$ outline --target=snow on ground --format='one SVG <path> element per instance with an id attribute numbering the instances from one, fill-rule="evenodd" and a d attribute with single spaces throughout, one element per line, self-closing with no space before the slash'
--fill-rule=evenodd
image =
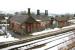
<path id="1" fill-rule="evenodd" d="M 3 36 L 0 36 L 0 42 L 6 42 L 10 41 L 19 40 L 15 38 L 10 36 L 7 38 Z"/>
<path id="2" fill-rule="evenodd" d="M 15 38 L 10 35 L 10 33 L 7 33 L 7 35 L 0 36 L 0 42 L 5 42 L 12 41 L 19 40 Z"/>
<path id="3" fill-rule="evenodd" d="M 35 32 L 30 35 L 36 35 L 43 34 L 48 32 L 57 31 L 55 30 L 60 30 L 60 28 L 56 28 L 52 29 L 46 29 L 42 31 L 38 32 Z"/>

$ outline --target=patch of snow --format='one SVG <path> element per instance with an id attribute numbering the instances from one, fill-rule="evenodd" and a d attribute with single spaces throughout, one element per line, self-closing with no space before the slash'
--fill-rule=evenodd
<path id="1" fill-rule="evenodd" d="M 38 21 L 42 21 L 40 20 L 35 20 Z"/>
<path id="2" fill-rule="evenodd" d="M 62 27 L 61 29 L 67 30 L 68 29 L 73 29 L 75 26 L 75 25 L 71 25 L 71 26 Z"/>
<path id="3" fill-rule="evenodd" d="M 43 34 L 49 32 L 60 30 L 59 28 L 56 28 L 52 29 L 46 29 L 42 31 L 38 32 L 35 32 L 30 35 L 36 35 Z"/>
<path id="4" fill-rule="evenodd" d="M 19 40 L 15 38 L 10 36 L 11 37 L 5 38 L 4 36 L 0 36 L 0 42 L 6 42 L 10 41 Z"/>
<path id="5" fill-rule="evenodd" d="M 20 39 L 15 38 L 10 35 L 10 33 L 7 33 L 7 35 L 0 36 L 0 42 L 4 42 L 13 41 L 18 40 Z"/>

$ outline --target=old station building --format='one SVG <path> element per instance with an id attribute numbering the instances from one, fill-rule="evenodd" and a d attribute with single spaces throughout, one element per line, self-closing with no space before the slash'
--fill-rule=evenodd
<path id="1" fill-rule="evenodd" d="M 49 28 L 53 21 L 54 20 L 51 20 L 48 16 L 48 10 L 45 10 L 45 14 L 44 15 L 40 15 L 40 10 L 37 10 L 37 14 L 35 15 L 31 15 L 30 8 L 28 8 L 28 14 L 26 15 L 16 15 L 10 19 L 10 29 L 16 32 L 23 34 L 35 32 L 43 30 L 47 28 Z"/>

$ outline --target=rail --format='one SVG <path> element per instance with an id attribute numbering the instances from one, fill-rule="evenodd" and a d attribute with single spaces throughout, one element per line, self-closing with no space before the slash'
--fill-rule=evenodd
<path id="1" fill-rule="evenodd" d="M 50 47 L 45 49 L 46 50 L 50 49 L 59 45 L 71 40 L 75 39 L 75 37 L 74 37 L 70 39 L 60 43 Z M 50 43 L 50 42 L 49 41 L 49 43 Z M 74 43 L 75 43 L 75 42 L 74 41 Z M 75 46 L 74 45 L 74 47 L 75 47 Z"/>

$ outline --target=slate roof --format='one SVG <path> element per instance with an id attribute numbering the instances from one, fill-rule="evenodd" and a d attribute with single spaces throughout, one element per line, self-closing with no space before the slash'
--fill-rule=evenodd
<path id="1" fill-rule="evenodd" d="M 35 16 L 31 16 L 36 20 L 47 21 L 51 19 L 47 16 L 43 15 L 37 15 Z"/>
<path id="2" fill-rule="evenodd" d="M 10 21 L 14 20 L 20 23 L 22 23 L 27 20 L 29 16 L 27 15 L 16 15 L 10 19 Z"/>
<path id="3" fill-rule="evenodd" d="M 30 15 L 32 16 L 24 15 L 16 15 L 10 19 L 10 21 L 15 20 L 17 22 L 22 23 L 27 21 L 29 17 L 30 19 L 30 17 L 34 19 L 36 20 L 34 21 L 40 20 L 41 21 L 46 21 L 50 20 L 48 16 L 42 15 Z M 38 22 L 39 22 L 40 21 L 38 21 Z"/>

